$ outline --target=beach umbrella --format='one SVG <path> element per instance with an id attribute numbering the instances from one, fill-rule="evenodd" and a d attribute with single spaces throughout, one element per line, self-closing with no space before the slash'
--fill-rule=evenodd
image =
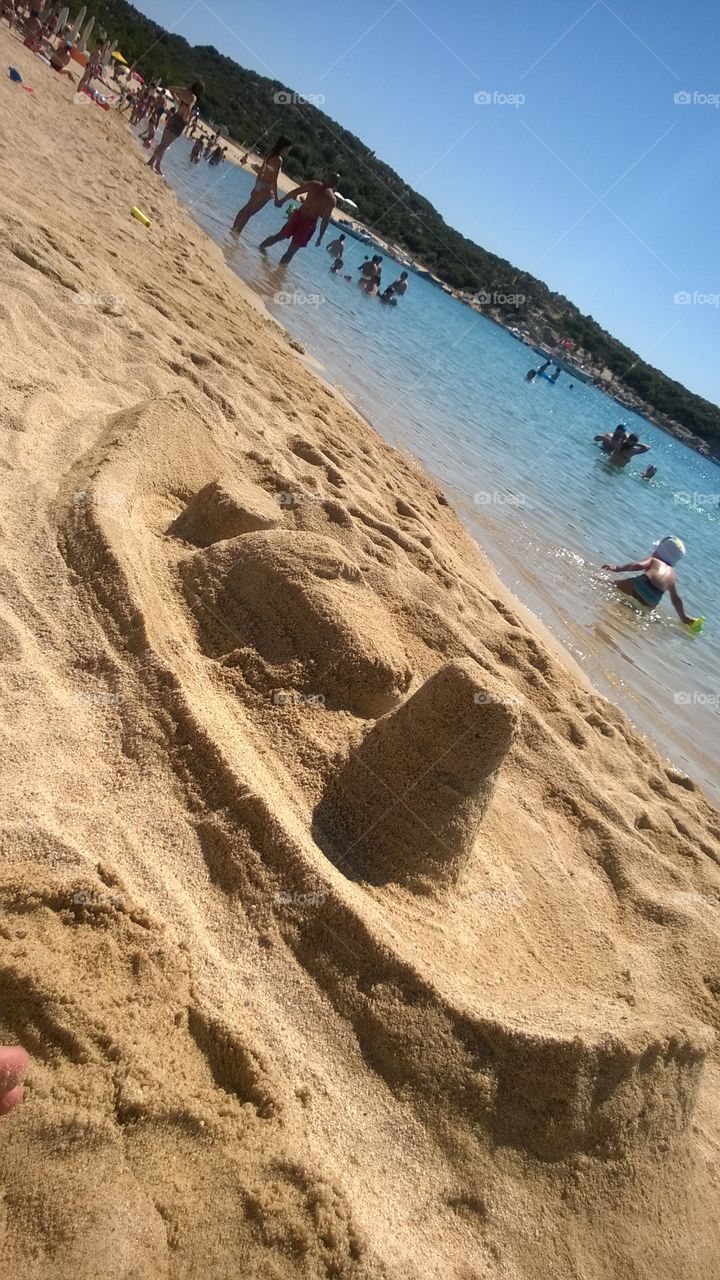
<path id="1" fill-rule="evenodd" d="M 73 45 L 75 44 L 81 27 L 86 17 L 87 7 L 83 6 L 67 39 L 67 43 Z"/>
<path id="2" fill-rule="evenodd" d="M 122 64 L 128 66 L 127 61 L 124 57 L 120 52 L 116 50 L 111 54 L 112 58 Z M 135 77 L 139 79 L 141 77 Z"/>
<path id="3" fill-rule="evenodd" d="M 69 8 L 66 6 L 61 9 L 58 19 L 58 27 L 57 29 L 59 33 L 63 31 L 67 22 L 69 14 Z"/>
<path id="4" fill-rule="evenodd" d="M 80 38 L 79 44 L 80 50 L 87 53 L 87 44 L 95 24 L 95 16 L 91 17 Z"/>

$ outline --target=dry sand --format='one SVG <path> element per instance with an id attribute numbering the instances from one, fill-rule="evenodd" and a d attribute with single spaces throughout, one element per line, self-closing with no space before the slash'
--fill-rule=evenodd
<path id="1" fill-rule="evenodd" d="M 516 610 L 432 480 L 388 446 L 305 367 L 131 144 L 124 122 L 92 105 L 73 106 L 73 90 L 0 30 L 0 64 L 19 66 L 34 95 L 0 78 L 4 139 L 0 218 L 2 349 L 0 555 L 1 722 L 0 1043 L 23 1042 L 33 1056 L 25 1104 L 0 1125 L 0 1250 L 3 1275 L 39 1278 L 430 1277 L 445 1280 L 654 1280 L 717 1277 L 719 1099 L 715 1035 L 720 1015 L 720 818 L 690 779 L 672 772 L 618 710 L 590 691 Z M 136 203 L 153 218 L 149 232 L 128 214 Z"/>

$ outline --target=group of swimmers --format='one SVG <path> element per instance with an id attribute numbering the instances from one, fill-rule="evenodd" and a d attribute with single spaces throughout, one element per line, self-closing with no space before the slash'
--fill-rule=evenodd
<path id="1" fill-rule="evenodd" d="M 397 299 L 405 294 L 408 288 L 408 271 L 402 271 L 399 277 L 383 290 L 381 280 L 382 256 L 377 254 L 370 258 L 366 256 L 359 269 L 358 286 L 369 296 L 373 297 L 377 296 L 381 302 L 391 305 L 397 305 Z M 344 233 L 328 245 L 327 250 L 334 260 L 330 270 L 332 274 L 339 274 L 345 267 L 344 255 L 346 248 L 346 237 Z M 352 281 L 352 275 L 348 274 L 343 276 L 346 281 Z"/>
<path id="2" fill-rule="evenodd" d="M 685 546 L 681 539 L 673 535 L 668 535 L 660 540 L 650 555 L 643 559 L 620 565 L 603 564 L 602 569 L 612 573 L 637 572 L 639 576 L 623 579 L 616 583 L 617 589 L 638 603 L 651 609 L 656 608 L 666 592 L 682 622 L 697 634 L 702 628 L 704 618 L 688 616 L 676 586 L 675 566 L 685 555 Z M 613 465 L 622 468 L 634 457 L 649 451 L 651 446 L 643 444 L 635 433 L 628 432 L 624 424 L 619 424 L 612 433 L 604 433 L 594 437 Z M 640 478 L 650 481 L 657 473 L 657 468 L 651 465 Z"/>
<path id="3" fill-rule="evenodd" d="M 702 629 L 704 619 L 687 615 L 676 585 L 675 565 L 685 556 L 685 547 L 682 540 L 672 534 L 660 540 L 650 555 L 643 559 L 620 565 L 603 564 L 602 569 L 612 573 L 637 572 L 637 576 L 623 579 L 616 583 L 618 590 L 638 603 L 651 609 L 655 609 L 666 593 L 682 622 L 697 633 Z M 641 442 L 637 434 L 627 430 L 625 424 L 618 424 L 614 431 L 595 435 L 594 440 L 599 443 L 610 464 L 621 469 L 627 466 L 632 458 L 649 452 L 652 447 Z M 528 371 L 527 380 L 533 381 L 534 377 L 544 373 L 552 362 L 548 359 L 540 369 Z M 641 475 L 641 479 L 649 481 L 657 474 L 657 468 L 651 464 Z M 553 381 L 559 376 L 561 370 L 557 366 Z"/>
<path id="4" fill-rule="evenodd" d="M 610 464 L 618 468 L 625 468 L 632 458 L 650 451 L 651 446 L 642 443 L 636 433 L 627 431 L 625 424 L 620 424 L 611 432 L 595 435 L 594 440 L 600 443 L 602 451 L 607 454 Z M 534 381 L 535 377 L 544 375 L 553 361 L 548 358 L 539 368 L 529 370 L 526 376 L 528 382 Z M 641 479 L 649 481 L 657 474 L 657 468 L 651 464 L 642 474 Z M 549 380 L 555 383 L 563 370 L 557 365 Z"/>
<path id="5" fill-rule="evenodd" d="M 613 466 L 624 468 L 632 458 L 650 451 L 651 446 L 642 443 L 636 433 L 628 432 L 624 424 L 619 424 L 612 433 L 606 433 L 595 435 L 593 440 L 600 443 L 602 451 L 608 455 L 609 461 Z M 641 478 L 649 480 L 656 474 L 657 469 L 649 466 Z"/>
<path id="6" fill-rule="evenodd" d="M 205 139 L 201 136 L 195 140 L 191 153 L 190 162 L 197 165 L 202 159 L 206 160 L 211 167 L 216 167 L 225 160 L 228 148 L 218 143 L 214 145 L 216 139 L 210 138 Z"/>
<path id="7" fill-rule="evenodd" d="M 236 215 L 231 230 L 238 237 L 250 221 L 272 200 L 278 209 L 288 202 L 304 199 L 290 214 L 279 232 L 263 240 L 258 249 L 264 254 L 271 246 L 288 239 L 290 243 L 280 261 L 287 266 L 299 250 L 309 245 L 319 224 L 316 246 L 321 245 L 337 203 L 336 190 L 340 180 L 338 173 L 329 173 L 321 180 L 312 180 L 281 196 L 277 190 L 283 163 L 293 143 L 282 134 L 256 167 L 256 180 L 248 200 Z M 393 304 L 407 291 L 409 273 L 405 272 L 380 294 L 382 257 L 377 255 L 366 260 L 360 268 L 360 285 L 371 296 L 379 295 L 384 303 Z M 344 269 L 345 234 L 341 235 L 327 247 L 334 260 L 330 271 L 337 274 Z"/>

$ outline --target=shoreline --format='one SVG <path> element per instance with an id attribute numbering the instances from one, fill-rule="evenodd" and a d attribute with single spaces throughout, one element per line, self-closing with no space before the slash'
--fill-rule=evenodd
<path id="1" fill-rule="evenodd" d="M 463 514 L 464 497 L 461 491 L 449 489 L 452 494 L 451 505 L 474 544 L 483 561 L 485 575 L 492 580 L 493 587 L 543 644 L 551 649 L 556 657 L 588 690 L 625 714 L 637 734 L 658 750 L 669 751 L 664 745 L 666 735 L 657 728 L 649 727 L 615 696 L 596 684 L 581 666 L 576 655 L 537 613 L 531 604 L 523 601 L 507 583 L 493 562 L 492 555 L 479 539 L 473 527 L 472 515 Z M 343 394 L 324 365 L 304 350 L 298 357 L 351 412 L 359 416 L 373 432 L 377 430 L 370 414 Z M 399 447 L 386 437 L 382 436 L 388 447 L 406 457 L 435 486 L 446 488 L 443 481 L 426 462 L 413 453 L 410 446 Z M 251 292 L 266 315 L 283 329 L 294 344 L 294 338 L 281 319 L 270 310 L 264 297 L 240 276 L 233 272 Z M 681 747 L 676 743 L 672 753 L 663 755 L 667 764 L 680 772 L 692 771 L 692 763 L 684 760 Z M 709 797 L 716 803 L 717 797 L 709 782 L 715 764 L 711 757 L 703 761 L 706 774 L 701 785 L 709 789 Z M 601 387 L 595 387 L 610 399 L 610 394 Z M 210 235 L 210 239 L 222 248 L 221 242 Z M 192 216 L 192 207 L 186 211 Z M 185 207 L 179 196 L 181 206 Z"/>
<path id="2" fill-rule="evenodd" d="M 492 588 L 505 595 L 507 605 L 517 612 L 531 630 L 536 630 L 542 642 L 552 648 L 566 664 L 570 672 L 594 694 L 604 697 L 592 684 L 574 657 L 541 620 L 503 582 L 490 559 L 468 527 L 467 523 L 453 507 L 453 511 L 472 540 L 488 574 L 492 576 Z M 329 373 L 319 360 L 293 346 L 292 353 L 300 362 L 348 411 L 362 420 L 373 433 L 377 434 L 391 451 L 407 457 L 423 478 L 437 489 L 442 487 L 440 481 L 410 449 L 398 450 L 378 432 L 370 417 L 354 404 L 336 387 Z M 257 308 L 271 323 L 276 324 L 292 343 L 298 342 L 278 317 L 271 312 L 262 296 L 226 263 L 226 268 L 251 296 Z M 254 172 L 252 163 L 261 158 L 256 155 L 250 157 L 248 164 L 244 166 L 235 158 L 229 161 L 249 173 Z M 282 173 L 278 185 L 284 191 L 292 190 L 295 183 Z M 173 191 L 180 206 L 191 219 L 193 214 Z M 241 152 L 241 148 L 230 139 L 230 146 Z M 218 247 L 217 242 L 208 236 L 209 240 Z M 206 234 L 194 220 L 202 234 Z M 394 246 L 388 246 L 389 253 Z"/>
<path id="3" fill-rule="evenodd" d="M 699 437 L 676 421 L 656 412 L 652 405 L 630 391 L 623 395 L 621 381 L 613 377 L 607 379 L 603 377 L 603 367 L 596 365 L 589 365 L 577 371 L 578 380 L 587 382 L 612 400 L 621 408 L 637 414 L 670 436 L 715 464 L 720 466 L 720 452 L 713 452 L 712 442 Z M 416 273 L 424 275 L 460 303 L 484 317 L 535 352 L 538 345 L 544 341 L 543 330 L 539 329 L 525 338 L 514 333 L 512 326 L 462 291 L 448 285 L 394 242 L 385 240 L 351 213 L 338 208 L 333 214 L 332 222 L 362 234 L 370 235 L 377 246 L 390 256 Z M 224 140 L 228 150 L 226 161 L 250 173 L 256 172 L 254 166 L 262 162 L 262 155 L 251 150 L 247 164 L 243 165 L 240 159 L 243 148 L 229 136 Z M 281 172 L 278 186 L 285 194 L 293 189 L 297 182 Z M 206 136 L 213 136 L 209 130 Z"/>
<path id="4" fill-rule="evenodd" d="M 511 1280 L 556 1280 L 558 1270 L 641 1280 L 715 1280 L 720 1126 L 715 1099 L 720 1011 L 707 977 L 720 972 L 720 816 L 693 781 L 669 767 L 504 586 L 432 475 L 389 443 L 291 347 L 285 332 L 169 189 L 148 171 L 115 114 L 73 105 L 73 90 L 0 27 L 0 50 L 35 90 L 0 82 L 8 134 L 0 212 L 5 337 L 0 444 L 2 794 L 0 798 L 0 938 L 3 947 L 0 1043 L 26 1043 L 32 1059 L 23 1105 L 0 1125 L 0 1242 L 10 1271 L 91 1280 L 113 1255 L 134 1278 L 245 1274 L 299 1280 L 334 1274 L 353 1280 L 435 1280 L 503 1267 Z M 148 213 L 149 229 L 130 216 L 133 205 Z"/>

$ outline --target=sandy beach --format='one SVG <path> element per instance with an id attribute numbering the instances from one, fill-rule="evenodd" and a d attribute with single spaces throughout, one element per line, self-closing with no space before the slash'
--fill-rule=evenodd
<path id="1" fill-rule="evenodd" d="M 474 1280 L 716 1280 L 719 1237 L 720 814 L 581 675 L 504 589 L 432 478 L 385 442 L 305 364 L 163 182 L 149 172 L 124 120 L 87 102 L 0 27 L 0 56 L 35 92 L 0 78 L 5 140 L 0 207 L 2 349 L 0 419 L 0 734 L 0 1044 L 25 1044 L 32 1060 L 23 1106 L 0 1122 L 0 1253 L 4 1273 L 24 1280 L 224 1277 Z M 148 229 L 129 215 L 136 205 L 152 220 Z"/>

